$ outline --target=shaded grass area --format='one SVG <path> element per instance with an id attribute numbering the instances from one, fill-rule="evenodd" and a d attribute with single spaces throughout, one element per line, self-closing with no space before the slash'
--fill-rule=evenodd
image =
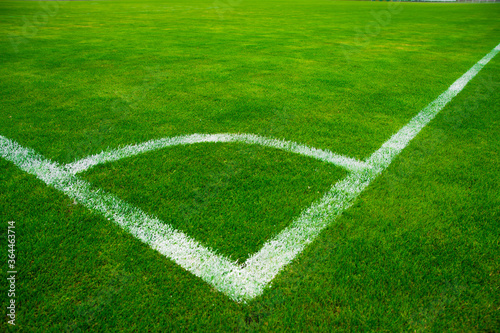
<path id="1" fill-rule="evenodd" d="M 267 240 L 278 233 L 299 216 L 301 211 L 323 196 L 337 180 L 344 176 L 346 172 L 332 165 L 302 156 L 253 145 L 218 143 L 169 148 L 101 166 L 86 172 L 85 178 L 97 187 L 102 188 L 189 235 L 193 235 L 198 242 L 242 263 L 252 254 L 258 251 Z"/>
<path id="2" fill-rule="evenodd" d="M 403 10 L 376 34 L 369 35 L 369 42 L 355 38 L 374 19 L 371 12 L 387 8 L 385 3 L 302 1 L 241 2 L 221 17 L 211 1 L 194 1 L 181 5 L 170 2 L 95 2 L 60 2 L 60 11 L 14 52 L 8 39 L 9 33 L 20 34 L 23 14 L 29 18 L 40 10 L 36 2 L 0 2 L 0 133 L 63 164 L 110 147 L 178 134 L 230 132 L 250 132 L 295 141 L 360 158 L 366 157 L 499 42 L 498 5 L 403 4 Z M 7 221 L 16 221 L 17 257 L 17 329 L 23 331 L 355 331 L 496 331 L 500 329 L 499 195 L 500 182 L 499 93 L 500 61 L 496 57 L 359 198 L 356 204 L 329 228 L 272 282 L 263 295 L 247 304 L 237 304 L 103 218 L 74 203 L 66 197 L 0 158 L 0 228 L 7 231 Z M 84 177 L 174 224 L 182 221 L 183 211 L 197 216 L 194 224 L 184 223 L 192 237 L 203 237 L 218 250 L 241 259 L 277 230 L 341 175 L 338 170 L 305 158 L 265 149 L 250 151 L 237 145 L 201 145 L 157 152 L 98 167 Z M 255 235 L 245 235 L 247 243 L 223 242 L 214 224 L 203 225 L 204 215 L 216 220 L 221 213 L 231 218 L 219 220 L 242 229 L 229 236 L 239 240 L 249 213 L 258 222 L 261 212 L 251 210 L 246 199 L 263 200 L 262 210 L 270 210 L 274 225 L 251 224 Z M 7 234 L 0 231 L 2 273 L 7 261 Z M 8 301 L 5 292 L 0 297 L 4 310 Z M 0 330 L 9 330 L 4 315 Z M 227 194 L 236 200 L 218 200 Z"/>

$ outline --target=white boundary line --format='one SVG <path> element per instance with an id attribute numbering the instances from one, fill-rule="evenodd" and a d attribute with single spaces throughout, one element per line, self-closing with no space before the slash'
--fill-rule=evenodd
<path id="1" fill-rule="evenodd" d="M 236 301 L 246 301 L 258 296 L 283 267 L 289 263 L 330 224 L 346 209 L 351 206 L 357 197 L 391 162 L 435 115 L 464 88 L 467 83 L 500 51 L 500 44 L 477 63 L 447 90 L 414 117 L 410 122 L 394 135 L 378 150 L 368 158 L 367 164 L 372 167 L 358 169 L 336 184 L 318 201 L 314 203 L 286 228 L 275 237 L 264 244 L 261 250 L 248 259 L 244 268 L 211 250 L 202 246 L 192 238 L 110 194 L 95 188 L 74 174 L 96 164 L 89 163 L 77 168 L 78 162 L 65 167 L 47 159 L 28 148 L 23 147 L 9 139 L 0 135 L 0 153 L 2 157 L 12 162 L 21 169 L 37 177 L 92 210 L 96 210 L 122 227 L 136 237 L 189 271 L 207 282 Z M 103 153 L 102 158 L 94 158 L 99 164 L 133 154 L 121 156 Z M 176 138 L 181 141 L 194 136 L 186 136 Z M 301 145 L 309 152 L 316 150 Z M 244 137 L 257 137 L 252 135 L 239 134 Z M 285 150 L 302 153 L 296 150 L 285 149 Z M 81 161 L 94 161 L 90 158 Z M 314 157 L 312 153 L 306 156 Z M 260 144 L 260 142 L 246 142 Z"/>
<path id="2" fill-rule="evenodd" d="M 360 171 L 370 166 L 365 163 L 355 159 L 332 153 L 331 151 L 312 148 L 304 145 L 289 141 L 280 140 L 249 134 L 236 134 L 223 133 L 219 134 L 196 134 L 151 140 L 137 145 L 129 145 L 122 148 L 109 150 L 100 153 L 66 165 L 67 170 L 74 174 L 84 171 L 96 165 L 109 162 L 155 150 L 178 145 L 183 145 L 199 143 L 223 143 L 236 142 L 250 144 L 255 144 L 291 152 L 318 159 L 322 161 L 331 163 L 344 168 L 350 171 Z"/>

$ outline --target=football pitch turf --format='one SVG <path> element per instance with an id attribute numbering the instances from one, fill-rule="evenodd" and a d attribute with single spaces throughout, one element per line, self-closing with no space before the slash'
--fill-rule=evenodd
<path id="1" fill-rule="evenodd" d="M 170 1 L 81 1 L 64 2 L 0 1 L 0 205 L 0 256 L 5 288 L 0 298 L 4 314 L 0 330 L 11 331 L 396 331 L 500 331 L 500 74 L 500 37 L 500 4 L 457 4 L 313 1 L 189 0 L 181 3 Z"/>

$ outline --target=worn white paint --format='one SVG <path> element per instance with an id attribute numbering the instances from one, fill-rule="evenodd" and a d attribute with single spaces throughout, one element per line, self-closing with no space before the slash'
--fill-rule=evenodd
<path id="1" fill-rule="evenodd" d="M 436 114 L 463 89 L 468 82 L 500 51 L 500 43 L 496 48 L 483 58 L 435 100 L 422 110 L 405 126 L 395 134 L 364 162 L 362 162 L 326 151 L 312 148 L 288 141 L 281 141 L 248 134 L 199 134 L 149 141 L 145 143 L 112 150 L 63 166 L 51 161 L 5 137 L 0 136 L 0 153 L 2 157 L 12 162 L 21 169 L 35 176 L 91 209 L 100 213 L 184 268 L 207 282 L 236 301 L 246 301 L 258 296 L 283 267 L 289 263 L 330 224 L 346 209 L 351 206 L 357 197 L 392 161 Z M 76 174 L 95 165 L 174 145 L 200 143 L 206 142 L 239 142 L 261 145 L 300 154 L 338 165 L 352 171 L 346 178 L 338 182 L 318 201 L 314 203 L 278 235 L 264 244 L 261 250 L 250 257 L 243 267 L 210 249 L 204 247 L 192 238 L 110 194 L 95 188 L 89 183 L 80 178 Z"/>

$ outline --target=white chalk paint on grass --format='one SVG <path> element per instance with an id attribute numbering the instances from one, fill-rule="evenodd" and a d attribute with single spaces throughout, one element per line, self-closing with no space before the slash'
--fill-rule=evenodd
<path id="1" fill-rule="evenodd" d="M 109 150 L 100 153 L 66 165 L 67 170 L 74 174 L 84 171 L 96 165 L 109 162 L 155 150 L 172 146 L 193 144 L 198 143 L 225 143 L 236 142 L 248 144 L 254 144 L 286 151 L 299 154 L 317 159 L 325 162 L 332 163 L 349 171 L 359 171 L 369 167 L 366 163 L 344 156 L 333 153 L 330 151 L 313 148 L 300 144 L 294 142 L 281 140 L 249 134 L 237 134 L 222 133 L 218 134 L 196 134 L 151 140 L 137 145 L 129 145 L 122 148 Z"/>
<path id="2" fill-rule="evenodd" d="M 325 208 L 324 203 L 312 205 L 287 231 L 282 233 L 259 252 L 261 256 L 253 256 L 251 261 L 247 261 L 245 268 L 210 249 L 206 248 L 190 237 L 111 194 L 99 189 L 93 188 L 91 184 L 74 174 L 75 168 L 60 165 L 43 157 L 31 149 L 23 147 L 17 143 L 0 135 L 0 152 L 2 157 L 12 162 L 21 169 L 33 175 L 66 194 L 72 199 L 112 220 L 124 229 L 165 256 L 173 260 L 185 269 L 200 277 L 236 301 L 249 300 L 262 293 L 263 289 L 283 265 L 283 256 L 291 260 L 318 234 L 320 229 L 315 225 L 307 222 L 311 220 L 326 227 L 325 213 L 322 219 L 315 219 L 314 215 L 320 214 Z M 197 135 L 154 141 L 157 145 L 155 149 L 148 145 L 128 146 L 120 150 L 109 151 L 85 160 L 91 162 L 84 165 L 89 166 L 139 154 L 132 151 L 134 147 L 146 147 L 142 152 L 163 148 L 166 141 L 169 147 L 176 144 L 186 144 L 186 137 L 191 143 L 206 142 L 221 142 L 219 138 L 229 138 L 226 134 L 209 136 Z M 295 145 L 307 152 L 319 151 L 300 145 Z M 245 137 L 265 139 L 260 137 L 245 135 Z M 343 190 L 338 193 L 350 192 Z M 80 167 L 79 171 L 86 170 Z M 263 270 L 267 274 L 261 274 Z"/>
<path id="3" fill-rule="evenodd" d="M 351 206 L 361 192 L 383 171 L 389 166 L 394 157 L 398 155 L 429 121 L 431 121 L 500 50 L 500 44 L 482 59 L 435 100 L 422 110 L 405 126 L 395 134 L 364 162 L 359 161 L 329 152 L 286 141 L 281 141 L 248 134 L 199 134 L 149 141 L 145 143 L 112 150 L 63 166 L 51 161 L 5 137 L 0 136 L 0 154 L 23 170 L 35 176 L 91 209 L 97 211 L 187 270 L 211 284 L 217 289 L 236 301 L 246 301 L 258 296 L 283 267 L 289 263 L 330 224 L 346 209 Z M 347 177 L 337 183 L 318 201 L 302 212 L 300 216 L 274 238 L 266 242 L 260 250 L 248 259 L 243 267 L 210 249 L 204 247 L 192 238 L 110 194 L 95 188 L 89 183 L 80 178 L 76 174 L 98 164 L 117 160 L 149 151 L 181 144 L 190 144 L 204 142 L 239 142 L 262 145 L 308 156 L 341 166 L 352 172 Z"/>

